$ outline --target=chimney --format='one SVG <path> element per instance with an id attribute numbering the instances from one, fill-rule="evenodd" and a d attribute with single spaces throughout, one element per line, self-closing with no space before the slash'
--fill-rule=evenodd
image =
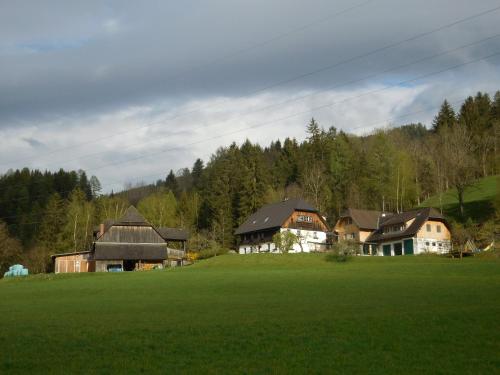
<path id="1" fill-rule="evenodd" d="M 98 237 L 101 237 L 104 233 L 105 228 L 104 223 L 101 223 L 99 227 L 99 233 Z"/>

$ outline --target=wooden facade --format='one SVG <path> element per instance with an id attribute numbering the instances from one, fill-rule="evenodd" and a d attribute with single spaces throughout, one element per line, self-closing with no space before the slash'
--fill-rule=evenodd
<path id="1" fill-rule="evenodd" d="M 282 226 L 283 228 L 298 229 L 313 231 L 317 231 L 328 232 L 328 227 L 324 220 L 319 213 L 315 212 L 310 212 L 297 210 L 292 213 Z"/>
<path id="2" fill-rule="evenodd" d="M 132 205 L 127 210 L 124 216 L 116 222 L 107 221 L 94 231 L 94 240 L 91 251 L 77 253 L 57 254 L 53 256 L 55 269 L 56 272 L 103 272 L 122 271 L 145 270 L 170 266 L 182 265 L 186 256 L 185 245 L 187 238 L 187 233 L 181 229 L 171 228 L 156 228 L 145 220 Z M 182 242 L 182 249 L 173 249 L 168 247 L 167 236 L 172 237 L 174 243 Z"/>
<path id="3" fill-rule="evenodd" d="M 72 273 L 91 272 L 95 272 L 95 262 L 92 258 L 91 252 L 78 252 L 74 253 L 70 253 L 54 256 L 54 273 Z"/>

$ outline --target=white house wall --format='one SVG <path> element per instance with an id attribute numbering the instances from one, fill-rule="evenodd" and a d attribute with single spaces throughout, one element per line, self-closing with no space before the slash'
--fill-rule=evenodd
<path id="1" fill-rule="evenodd" d="M 289 231 L 299 237 L 301 245 L 297 244 L 293 244 L 293 249 L 289 251 L 292 253 L 322 251 L 326 249 L 326 245 L 327 237 L 326 232 L 319 231 L 315 231 L 281 228 L 280 232 L 284 232 Z M 248 254 L 256 252 L 263 252 L 278 253 L 279 251 L 273 242 L 263 242 L 255 245 L 240 245 L 238 251 L 241 254 Z"/>
<path id="2" fill-rule="evenodd" d="M 448 253 L 451 249 L 451 240 L 442 240 L 419 238 L 412 238 L 413 242 L 413 249 L 414 253 L 412 255 L 424 254 L 428 253 L 443 254 Z M 391 256 L 395 256 L 394 247 L 395 244 L 400 243 L 402 244 L 403 254 L 404 256 L 404 242 L 402 242 L 407 239 L 400 239 L 402 240 L 384 242 L 378 245 L 377 254 L 379 256 L 384 256 L 383 251 L 383 245 L 391 245 Z"/>

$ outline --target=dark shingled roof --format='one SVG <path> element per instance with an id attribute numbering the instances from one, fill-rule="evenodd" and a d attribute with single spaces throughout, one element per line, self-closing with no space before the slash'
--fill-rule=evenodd
<path id="1" fill-rule="evenodd" d="M 280 202 L 266 205 L 262 207 L 248 218 L 236 231 L 235 234 L 240 234 L 254 232 L 268 229 L 281 227 L 288 217 L 296 210 L 317 213 L 318 211 L 311 205 L 302 199 L 294 198 L 295 199 L 290 199 Z"/>
<path id="2" fill-rule="evenodd" d="M 95 247 L 94 260 L 162 260 L 167 259 L 168 255 L 167 244 L 159 244 L 123 243 L 116 243 L 96 242 Z"/>
<path id="3" fill-rule="evenodd" d="M 165 240 L 178 241 L 187 241 L 188 239 L 188 232 L 184 229 L 176 228 L 160 227 L 157 231 Z"/>
<path id="4" fill-rule="evenodd" d="M 378 228 L 379 223 L 379 219 L 383 213 L 380 211 L 368 210 L 349 208 L 341 215 L 341 218 L 346 217 L 350 217 L 359 228 L 362 229 L 374 230 Z"/>
<path id="5" fill-rule="evenodd" d="M 380 242 L 391 239 L 395 239 L 409 237 L 413 237 L 427 220 L 431 219 L 440 221 L 447 225 L 447 223 L 442 215 L 437 210 L 428 207 L 416 210 L 408 211 L 401 213 L 392 215 L 383 220 L 381 220 L 380 227 L 367 238 L 365 242 Z M 383 233 L 384 226 L 385 227 L 404 223 L 412 219 L 415 219 L 404 231 L 396 232 Z"/>
<path id="6" fill-rule="evenodd" d="M 130 206 L 126 211 L 124 215 L 116 222 L 113 223 L 113 225 L 121 225 L 142 226 L 149 226 L 152 224 L 149 224 L 146 220 L 138 211 L 134 206 Z"/>

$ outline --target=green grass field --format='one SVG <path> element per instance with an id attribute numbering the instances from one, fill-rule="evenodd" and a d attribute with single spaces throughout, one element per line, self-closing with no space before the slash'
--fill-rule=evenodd
<path id="1" fill-rule="evenodd" d="M 47 275 L 0 280 L 0 373 L 229 373 L 365 373 L 396 374 L 449 373 L 490 374 L 499 372 L 500 261 L 469 258 L 461 260 L 426 256 L 400 257 L 358 257 L 347 263 L 326 262 L 323 254 L 262 255 L 227 255 L 202 261 L 192 266 L 169 270 L 114 274 Z"/>
<path id="2" fill-rule="evenodd" d="M 464 198 L 464 208 L 466 217 L 470 217 L 475 221 L 482 222 L 489 219 L 494 213 L 494 200 L 498 197 L 500 190 L 500 176 L 496 175 L 487 177 L 479 180 L 472 186 L 466 190 Z M 458 204 L 456 189 L 451 189 L 442 194 L 442 200 L 443 210 L 445 214 L 457 220 L 461 220 Z M 424 201 L 420 207 L 431 207 L 440 208 L 440 203 L 439 196 L 435 195 Z"/>

